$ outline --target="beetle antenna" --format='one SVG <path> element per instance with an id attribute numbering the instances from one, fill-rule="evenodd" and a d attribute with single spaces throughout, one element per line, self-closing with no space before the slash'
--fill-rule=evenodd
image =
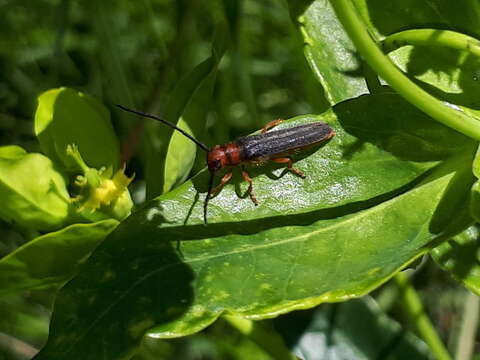
<path id="1" fill-rule="evenodd" d="M 197 145 L 201 148 L 207 152 L 209 151 L 209 148 L 204 144 L 192 136 L 182 129 L 178 127 L 174 124 L 166 120 L 160 118 L 154 115 L 135 110 L 131 109 L 128 108 L 117 104 L 116 106 L 125 111 L 144 117 L 152 119 L 159 121 L 172 128 L 178 131 L 191 140 Z"/>
<path id="2" fill-rule="evenodd" d="M 212 191 L 214 179 L 214 172 L 212 171 L 211 170 L 210 175 L 208 189 L 208 191 L 206 197 L 204 201 L 204 222 L 206 226 L 207 224 L 207 213 L 208 203 L 210 199 Z"/>

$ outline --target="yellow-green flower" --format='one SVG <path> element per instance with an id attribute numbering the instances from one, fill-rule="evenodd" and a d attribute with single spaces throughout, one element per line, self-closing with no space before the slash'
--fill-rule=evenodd
<path id="1" fill-rule="evenodd" d="M 75 181 L 76 188 L 78 195 L 72 199 L 77 210 L 82 216 L 95 221 L 105 218 L 113 218 L 121 220 L 129 215 L 133 204 L 127 187 L 134 178 L 124 175 L 125 167 L 121 167 L 114 175 L 111 167 L 98 169 L 91 168 L 86 165 L 81 156 L 78 149 L 74 144 L 67 147 L 67 152 L 75 161 L 83 175 L 78 175 Z"/>

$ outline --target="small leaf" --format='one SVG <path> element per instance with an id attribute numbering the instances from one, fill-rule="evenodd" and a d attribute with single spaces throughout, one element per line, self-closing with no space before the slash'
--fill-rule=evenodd
<path id="1" fill-rule="evenodd" d="M 179 82 L 167 103 L 165 114 L 166 119 L 175 123 L 181 128 L 192 134 L 196 138 L 201 139 L 205 126 L 205 119 L 208 109 L 205 104 L 208 104 L 213 92 L 218 66 L 228 44 L 225 39 L 227 31 L 221 25 L 217 25 L 216 34 L 212 47 L 211 56 L 198 65 Z M 197 149 L 195 144 L 184 136 L 165 126 L 158 126 L 149 133 L 150 146 L 152 150 L 148 152 L 146 175 L 147 181 L 147 198 L 150 199 L 168 191 L 182 183 L 188 176 L 194 163 Z M 163 145 L 157 146 L 153 145 L 159 142 Z"/>
<path id="2" fill-rule="evenodd" d="M 20 157 L 27 154 L 27 153 L 24 149 L 19 146 L 13 145 L 6 145 L 8 146 L 4 146 L 0 147 L 0 157 L 5 158 L 15 158 Z"/>
<path id="3" fill-rule="evenodd" d="M 296 312 L 275 319 L 275 326 L 286 338 L 287 343 L 295 349 L 295 354 L 304 360 L 318 360 L 332 358 L 347 360 L 394 359 L 430 359 L 427 345 L 412 333 L 404 331 L 399 323 L 390 318 L 380 310 L 374 300 L 368 296 L 361 299 L 356 299 L 343 303 L 329 305 L 325 304 L 314 311 Z"/>
<path id="4" fill-rule="evenodd" d="M 480 148 L 478 148 L 472 165 L 472 172 L 476 179 L 476 181 L 473 185 L 471 189 L 470 208 L 470 213 L 472 217 L 477 221 L 475 222 L 480 222 L 480 164 Z"/>
<path id="5" fill-rule="evenodd" d="M 298 14 L 299 27 L 305 41 L 305 56 L 314 74 L 324 88 L 326 97 L 330 104 L 334 105 L 344 100 L 368 93 L 367 87 L 362 74 L 362 66 L 359 58 L 356 54 L 356 50 L 337 18 L 329 2 L 330 1 L 313 1 L 311 5 L 302 9 L 302 13 Z M 293 0 L 291 6 L 296 6 L 297 1 Z"/>
<path id="6" fill-rule="evenodd" d="M 479 252 L 479 237 L 480 235 L 478 225 L 474 225 L 469 228 L 460 234 L 434 248 L 431 252 L 433 258 L 443 269 L 447 271 L 456 279 L 461 282 L 473 292 L 480 296 L 480 275 Z"/>
<path id="7" fill-rule="evenodd" d="M 2 203 L 0 210 L 0 217 L 6 221 L 34 230 L 45 231 L 60 228 L 65 221 L 69 212 L 70 200 L 65 181 L 61 174 L 56 171 L 51 161 L 43 155 L 34 153 L 28 154 L 22 148 L 15 146 L 0 147 L 0 196 Z"/>
<path id="8" fill-rule="evenodd" d="M 165 159 L 164 187 L 162 193 L 166 193 L 173 188 L 184 182 L 188 176 L 193 166 L 197 151 L 197 145 L 175 130 L 172 136 L 169 143 Z M 189 103 L 183 110 L 182 114 L 178 121 L 177 125 L 191 134 L 195 132 L 198 136 L 205 127 L 205 118 L 207 111 L 205 107 L 213 93 L 213 88 L 216 77 L 216 68 L 219 63 L 212 63 L 211 68 L 208 73 L 191 96 Z M 198 120 L 203 120 L 201 124 Z M 192 125 L 196 129 L 191 129 Z M 202 155 L 204 151 L 200 150 Z"/>
<path id="9" fill-rule="evenodd" d="M 91 167 L 98 168 L 112 166 L 115 172 L 119 167 L 120 158 L 118 141 L 112 127 L 108 110 L 96 100 L 89 96 L 71 89 L 62 87 L 57 89 L 53 89 L 45 92 L 39 96 L 37 110 L 35 116 L 35 132 L 38 138 L 43 152 L 59 165 L 71 171 L 79 170 L 67 153 L 67 146 L 73 144 L 77 146 L 87 164 Z"/>
<path id="10" fill-rule="evenodd" d="M 59 288 L 76 273 L 79 265 L 91 252 L 119 223 L 112 219 L 90 224 L 74 224 L 55 232 L 49 233 L 36 238 L 20 247 L 10 254 L 0 260 L 0 297 L 10 293 L 28 290 L 36 290 L 48 288 L 51 290 Z"/>
<path id="11" fill-rule="evenodd" d="M 480 181 L 477 180 L 473 185 L 471 190 L 470 209 L 471 216 L 475 219 L 476 223 L 480 221 Z"/>

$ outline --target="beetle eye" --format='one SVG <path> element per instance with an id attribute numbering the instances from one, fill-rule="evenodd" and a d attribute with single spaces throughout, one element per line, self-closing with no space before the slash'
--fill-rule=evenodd
<path id="1" fill-rule="evenodd" d="M 221 167 L 221 161 L 218 159 L 216 159 L 215 162 L 215 169 L 220 169 Z"/>

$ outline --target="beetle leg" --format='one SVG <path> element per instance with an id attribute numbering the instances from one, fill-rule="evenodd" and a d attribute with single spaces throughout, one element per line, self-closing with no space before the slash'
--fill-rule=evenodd
<path id="1" fill-rule="evenodd" d="M 245 170 L 246 169 L 242 168 L 242 176 L 245 181 L 249 183 L 249 186 L 247 191 L 250 197 L 250 198 L 255 205 L 258 205 L 258 202 L 253 192 L 253 184 L 252 180 L 249 175 Z"/>
<path id="2" fill-rule="evenodd" d="M 223 176 L 220 181 L 220 184 L 215 187 L 212 191 L 210 197 L 211 198 L 212 198 L 217 195 L 224 186 L 227 183 L 231 180 L 232 176 L 232 171 L 230 171 Z"/>
<path id="3" fill-rule="evenodd" d="M 292 172 L 302 178 L 305 178 L 305 174 L 299 170 L 294 168 L 293 167 L 293 161 L 292 159 L 287 157 L 282 157 L 284 158 L 280 158 L 270 159 L 274 162 L 283 164 L 286 163 L 287 163 L 287 170 L 291 171 Z"/>
<path id="4" fill-rule="evenodd" d="M 261 130 L 261 132 L 262 134 L 266 132 L 272 128 L 278 125 L 282 122 L 283 122 L 283 119 L 276 119 L 266 124 Z"/>

